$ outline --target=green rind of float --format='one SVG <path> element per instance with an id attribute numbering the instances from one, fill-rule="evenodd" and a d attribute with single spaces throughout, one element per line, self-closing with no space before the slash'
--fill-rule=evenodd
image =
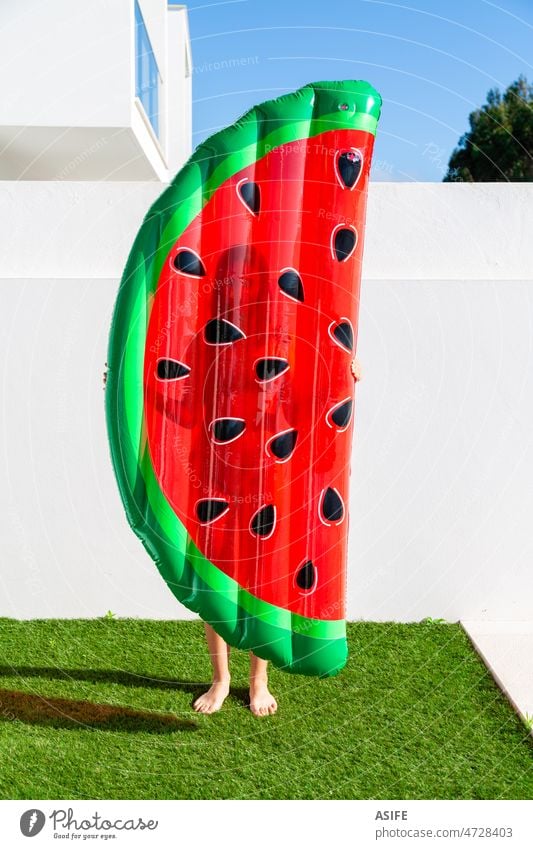
<path id="1" fill-rule="evenodd" d="M 351 128 L 375 133 L 381 105 L 380 95 L 367 83 L 358 80 L 336 83 L 315 83 L 287 96 L 256 106 L 233 125 L 204 142 L 147 214 L 128 258 L 114 312 L 109 344 L 106 413 L 111 454 L 118 485 L 130 524 L 156 563 L 159 570 L 176 597 L 213 626 L 229 644 L 250 649 L 288 671 L 322 675 L 334 674 L 345 665 L 347 654 L 344 620 L 312 620 L 257 598 L 214 565 L 199 551 L 159 487 L 147 448 L 143 422 L 143 374 L 144 350 L 151 302 L 167 252 L 224 181 L 279 145 L 305 140 L 330 130 Z"/>

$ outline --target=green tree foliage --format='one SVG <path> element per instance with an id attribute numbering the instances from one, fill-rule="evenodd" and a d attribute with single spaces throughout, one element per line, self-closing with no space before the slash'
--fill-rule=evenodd
<path id="1" fill-rule="evenodd" d="M 480 182 L 485 181 L 533 181 L 533 85 L 529 85 L 525 77 L 521 75 L 502 95 L 498 89 L 489 90 L 486 103 L 469 115 L 470 130 L 462 136 L 457 147 L 451 155 L 444 181 Z"/>

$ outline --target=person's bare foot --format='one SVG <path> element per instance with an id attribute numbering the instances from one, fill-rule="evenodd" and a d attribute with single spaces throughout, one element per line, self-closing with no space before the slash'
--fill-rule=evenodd
<path id="1" fill-rule="evenodd" d="M 196 712 L 204 714 L 211 714 L 220 710 L 230 690 L 230 678 L 214 682 L 207 692 L 199 696 L 193 703 L 193 707 Z"/>
<path id="2" fill-rule="evenodd" d="M 268 682 L 266 678 L 254 678 L 250 680 L 250 709 L 254 716 L 261 717 L 274 714 L 277 710 L 277 702 L 268 689 Z"/>

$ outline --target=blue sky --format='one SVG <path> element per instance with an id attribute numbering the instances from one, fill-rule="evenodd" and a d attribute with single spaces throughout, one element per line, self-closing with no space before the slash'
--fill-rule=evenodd
<path id="1" fill-rule="evenodd" d="M 368 80 L 382 93 L 384 104 L 376 145 L 372 178 L 376 180 L 440 181 L 453 147 L 468 126 L 468 112 L 484 102 L 489 87 L 504 88 L 522 73 L 533 81 L 533 0 L 446 0 L 404 0 L 330 0 L 303 2 L 296 0 L 233 0 L 213 3 L 197 0 L 188 4 L 193 56 L 194 145 L 234 120 L 251 106 L 314 80 L 352 78 Z"/>

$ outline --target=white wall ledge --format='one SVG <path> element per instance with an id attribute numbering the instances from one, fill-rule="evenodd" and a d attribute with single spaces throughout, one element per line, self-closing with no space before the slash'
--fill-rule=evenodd
<path id="1" fill-rule="evenodd" d="M 363 271 L 366 280 L 533 280 L 533 184 L 448 184 L 372 183 L 370 187 Z M 148 208 L 164 189 L 164 184 L 153 182 L 6 182 L 0 182 L 0 214 L 3 236 L 0 252 L 0 277 L 87 278 L 120 278 L 133 239 Z"/>

